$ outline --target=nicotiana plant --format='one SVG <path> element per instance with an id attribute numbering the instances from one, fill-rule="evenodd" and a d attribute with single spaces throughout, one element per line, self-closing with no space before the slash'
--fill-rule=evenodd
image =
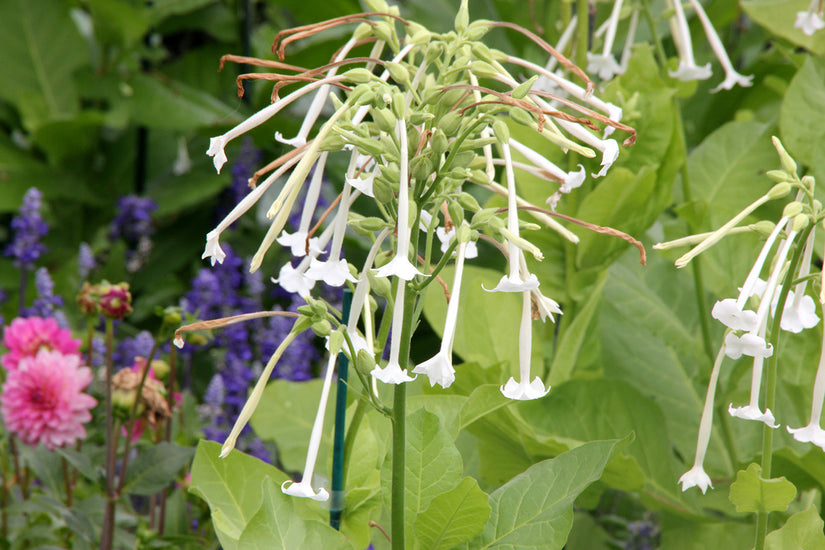
<path id="1" fill-rule="evenodd" d="M 782 332 L 796 334 L 819 325 L 818 307 L 825 303 L 821 269 L 814 264 L 813 250 L 817 228 L 825 218 L 821 202 L 815 198 L 816 182 L 811 174 L 799 178 L 797 165 L 777 137 L 772 140 L 781 161 L 781 169 L 769 171 L 766 175 L 777 182 L 771 189 L 713 232 L 696 235 L 656 245 L 660 249 L 689 245 L 694 247 L 675 261 L 675 265 L 681 268 L 724 238 L 735 239 L 737 234 L 755 231 L 765 236 L 765 241 L 737 295 L 715 302 L 711 316 L 726 327 L 725 335 L 711 372 L 700 424 L 694 464 L 679 480 L 683 491 L 696 486 L 704 493 L 714 485 L 703 465 L 710 440 L 715 398 L 721 368 L 726 358 L 736 360 L 744 356 L 752 358 L 750 397 L 747 404 L 729 403 L 728 412 L 732 417 L 763 423 L 761 465 L 753 464 L 738 473 L 736 481 L 731 487 L 730 498 L 740 511 L 757 512 L 756 533 L 756 548 L 765 548 L 769 511 L 783 511 L 796 493 L 794 486 L 784 478 L 771 479 L 774 430 L 780 427 L 775 414 L 778 377 L 783 372 L 778 357 Z M 825 344 L 824 342 L 812 392 L 809 423 L 801 427 L 785 426 L 798 442 L 811 443 L 825 450 L 825 433 L 820 424 L 825 388 Z M 738 225 L 762 205 L 791 196 L 776 223 L 768 220 L 744 225 Z M 820 286 L 815 298 L 806 293 L 809 286 Z"/>
<path id="2" fill-rule="evenodd" d="M 495 249 L 503 253 L 507 269 L 490 293 L 517 293 L 522 297 L 520 326 L 508 328 L 518 340 L 518 373 L 499 387 L 500 393 L 514 401 L 543 398 L 551 389 L 531 371 L 532 323 L 563 314 L 558 304 L 544 293 L 525 256 L 542 261 L 542 251 L 530 241 L 529 232 L 545 228 L 576 244 L 578 238 L 559 219 L 630 241 L 645 253 L 638 241 L 612 228 L 600 227 L 554 212 L 588 176 L 581 164 L 563 169 L 541 152 L 549 147 L 590 159 L 601 155 L 601 169 L 591 177 L 604 176 L 620 153 L 614 130 L 625 134 L 623 146 L 633 145 L 636 131 L 621 123 L 622 109 L 597 97 L 592 81 L 581 69 L 533 33 L 509 22 L 470 21 L 467 1 L 462 2 L 453 30 L 440 35 L 400 16 L 397 9 L 375 0 L 367 3 L 372 11 L 279 32 L 272 47 L 280 61 L 231 56 L 222 58 L 280 72 L 243 74 L 237 81 L 242 95 L 244 79 L 275 81 L 271 104 L 220 136 L 212 138 L 208 151 L 218 172 L 227 161 L 225 146 L 302 98 L 307 98 L 306 114 L 296 136 L 288 139 L 277 132 L 276 139 L 293 148 L 250 178 L 250 191 L 207 236 L 203 258 L 224 262 L 221 234 L 279 183 L 283 182 L 265 213 L 271 224 L 250 264 L 251 272 L 259 269 L 273 243 L 290 249 L 294 257 L 272 280 L 286 290 L 304 297 L 307 303 L 295 312 L 260 312 L 189 325 L 179 330 L 175 343 L 183 346 L 182 333 L 272 315 L 296 315 L 295 325 L 271 356 L 219 453 L 226 458 L 261 400 L 273 369 L 297 335 L 309 329 L 326 338 L 329 356 L 302 477 L 282 482 L 283 493 L 325 502 L 332 495 L 332 511 L 340 510 L 342 487 L 320 487 L 314 475 L 338 352 L 351 361 L 360 384 L 346 383 L 358 396 L 358 405 L 348 428 L 347 441 L 356 438 L 364 408 L 370 405 L 391 419 L 392 433 L 390 496 L 392 548 L 405 548 L 405 498 L 418 498 L 414 485 L 405 484 L 406 385 L 420 373 L 434 386 L 449 387 L 456 379 L 452 356 L 465 261 Z M 426 292 L 442 292 L 449 298 L 441 345 L 433 358 L 412 365 L 409 353 Z M 310 70 L 283 62 L 289 43 L 332 29 L 354 25 L 354 31 L 328 64 Z M 567 71 L 569 78 L 519 57 L 489 47 L 481 40 L 494 28 L 503 28 L 525 35 Z M 321 218 L 332 218 L 324 230 L 310 226 L 323 178 L 335 155 L 348 156 L 343 188 Z M 530 173 L 547 182 L 547 209 L 520 197 L 516 173 Z M 347 311 L 339 311 L 311 293 L 319 282 L 332 287 L 349 287 L 353 297 Z M 370 242 L 364 262 L 356 266 L 344 256 L 342 244 L 349 229 Z M 544 139 L 540 148 L 532 148 L 510 136 L 511 124 L 526 126 Z M 507 206 L 482 208 L 477 200 L 486 190 L 504 198 Z M 300 209 L 302 223 L 294 233 L 284 231 L 287 219 Z M 392 405 L 383 402 L 377 382 L 393 386 Z M 238 540 L 238 535 L 215 521 L 219 536 Z M 455 266 L 450 287 L 440 276 L 451 262 Z M 372 304 L 380 300 L 386 303 L 379 323 Z M 286 86 L 305 84 L 286 95 Z M 306 188 L 302 206 L 296 198 Z M 389 340 L 388 359 L 382 352 Z"/>

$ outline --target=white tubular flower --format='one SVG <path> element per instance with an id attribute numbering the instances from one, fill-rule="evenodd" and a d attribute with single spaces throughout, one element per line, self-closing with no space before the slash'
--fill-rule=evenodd
<path id="1" fill-rule="evenodd" d="M 322 389 L 321 397 L 311 433 L 304 471 L 300 482 L 296 483 L 291 480 L 285 481 L 281 487 L 282 492 L 291 496 L 310 498 L 317 501 L 326 501 L 329 497 L 328 491 L 322 487 L 316 492 L 311 485 L 322 435 L 325 412 L 330 390 L 337 354 L 330 354 Z"/>
<path id="2" fill-rule="evenodd" d="M 316 163 L 313 174 L 304 204 L 298 230 L 291 234 L 285 231 L 281 235 L 276 241 L 284 247 L 290 247 L 292 255 L 296 257 L 304 257 L 307 253 L 307 243 L 308 233 L 313 214 L 317 205 L 324 173 L 325 164 L 328 156 L 328 152 L 323 152 Z M 309 240 L 309 247 L 317 247 L 317 237 Z"/>
<path id="3" fill-rule="evenodd" d="M 401 340 L 401 335 L 404 313 L 405 282 L 401 280 L 397 281 L 398 288 L 396 294 L 391 329 L 391 340 L 390 355 L 388 363 L 383 369 L 377 366 L 371 371 L 371 375 L 375 378 L 387 384 L 399 384 L 411 381 L 415 379 L 407 374 L 407 369 L 401 369 L 399 360 Z"/>
<path id="4" fill-rule="evenodd" d="M 699 428 L 694 464 L 692 468 L 680 477 L 679 481 L 682 485 L 682 491 L 692 487 L 699 487 L 704 495 L 708 487 L 712 488 L 712 483 L 710 478 L 703 469 L 703 463 L 709 442 L 711 433 L 713 416 L 713 409 L 720 368 L 725 356 L 725 346 L 723 346 L 718 353 L 713 366 L 709 382 Z"/>
<path id="5" fill-rule="evenodd" d="M 455 370 L 452 365 L 452 350 L 457 321 L 461 283 L 464 261 L 468 243 L 459 243 L 457 250 L 457 254 L 453 284 L 447 311 L 440 350 L 434 357 L 417 365 L 412 372 L 419 374 L 424 374 L 428 377 L 431 387 L 437 384 L 444 388 L 449 387 L 455 379 Z"/>
<path id="6" fill-rule="evenodd" d="M 771 345 L 766 344 L 764 339 L 752 333 L 745 333 L 740 337 L 730 332 L 725 339 L 725 352 L 727 356 L 733 359 L 737 359 L 744 355 L 755 357 L 770 357 L 773 353 L 773 349 Z"/>
<path id="7" fill-rule="evenodd" d="M 618 142 L 612 138 L 606 139 L 601 139 L 591 133 L 580 125 L 562 120 L 558 121 L 559 126 L 588 145 L 597 149 L 602 153 L 601 169 L 597 174 L 593 174 L 594 178 L 604 176 L 612 165 L 617 159 L 619 155 L 619 149 Z"/>
<path id="8" fill-rule="evenodd" d="M 233 450 L 241 432 L 248 422 L 255 410 L 262 396 L 264 390 L 269 381 L 274 368 L 288 346 L 294 340 L 298 333 L 291 331 L 281 343 L 268 361 L 242 409 L 237 418 L 233 427 L 222 446 L 219 458 L 225 458 Z"/>
<path id="9" fill-rule="evenodd" d="M 811 36 L 819 30 L 825 28 L 825 22 L 822 15 L 822 0 L 812 0 L 807 11 L 797 12 L 794 27 L 803 31 L 805 35 Z"/>
<path id="10" fill-rule="evenodd" d="M 635 36 L 637 28 L 639 15 L 639 10 L 634 8 L 631 18 L 620 62 L 621 74 L 626 72 L 632 52 L 632 47 L 635 42 Z M 611 134 L 614 128 L 609 126 L 605 130 L 605 137 L 609 136 L 608 130 L 609 128 Z"/>
<path id="11" fill-rule="evenodd" d="M 825 332 L 823 332 L 823 339 L 820 358 L 813 389 L 810 420 L 807 426 L 799 428 L 795 428 L 787 427 L 788 432 L 791 433 L 796 440 L 802 442 L 811 442 L 825 450 L 825 432 L 820 425 L 823 403 L 825 400 Z"/>
<path id="12" fill-rule="evenodd" d="M 301 269 L 300 264 L 298 268 L 293 267 L 291 262 L 287 262 L 279 271 L 279 275 L 277 279 L 272 278 L 272 282 L 279 284 L 282 288 L 288 292 L 297 294 L 303 297 L 309 296 L 311 291 L 315 284 L 316 280 L 306 276 L 306 269 Z"/>
<path id="13" fill-rule="evenodd" d="M 406 281 L 413 279 L 417 275 L 423 275 L 409 260 L 410 231 L 409 222 L 409 193 L 408 170 L 408 150 L 406 124 L 403 117 L 396 122 L 396 132 L 400 145 L 400 181 L 398 199 L 397 234 L 397 247 L 396 254 L 392 260 L 377 270 L 376 275 L 382 277 L 396 276 Z"/>
<path id="14" fill-rule="evenodd" d="M 307 111 L 297 135 L 293 138 L 287 139 L 279 132 L 275 132 L 275 139 L 280 142 L 297 148 L 306 144 L 309 134 L 316 122 L 329 96 L 331 86 L 327 83 L 317 91 Z M 337 62 L 341 61 L 346 57 L 357 42 L 354 38 L 350 38 L 350 40 L 343 46 L 332 62 Z M 339 66 L 334 66 L 328 70 L 326 77 L 335 77 Z"/>
<path id="15" fill-rule="evenodd" d="M 789 218 L 783 217 L 778 222 L 766 240 L 744 283 L 740 290 L 740 294 L 736 303 L 737 307 L 741 310 L 744 306 L 748 298 L 756 294 L 761 296 L 764 292 L 766 285 L 759 277 L 759 276 L 769 253 L 777 237 L 788 222 Z"/>
<path id="16" fill-rule="evenodd" d="M 669 71 L 669 75 L 674 78 L 684 81 L 709 79 L 712 74 L 709 63 L 701 67 L 696 65 L 694 60 L 692 43 L 689 30 L 681 2 L 680 0 L 669 0 L 669 4 L 673 5 L 675 12 L 675 17 L 671 21 L 671 26 L 674 42 L 680 58 L 679 65 L 676 71 Z"/>
<path id="17" fill-rule="evenodd" d="M 216 228 L 209 232 L 206 237 L 206 247 L 201 259 L 209 258 L 213 267 L 216 263 L 222 263 L 225 258 L 225 252 L 221 249 L 219 240 L 221 233 L 229 227 L 253 206 L 274 182 L 287 171 L 300 161 L 300 156 L 295 156 L 286 162 L 252 190 L 241 200 L 219 224 Z"/>
<path id="18" fill-rule="evenodd" d="M 558 303 L 552 299 L 543 295 L 538 288 L 531 291 L 531 298 L 534 309 L 533 311 L 538 313 L 540 319 L 544 322 L 549 317 L 552 322 L 556 322 L 553 314 L 563 314 L 563 313 Z M 520 268 L 523 276 L 529 275 L 529 271 L 523 254 L 520 260 Z"/>
<path id="19" fill-rule="evenodd" d="M 587 72 L 596 73 L 603 80 L 608 80 L 617 74 L 621 74 L 622 70 L 612 54 L 612 50 L 622 4 L 623 0 L 615 0 L 612 11 L 607 23 L 607 29 L 602 52 L 600 55 L 587 52 L 588 65 Z"/>
<path id="20" fill-rule="evenodd" d="M 348 262 L 340 256 L 347 225 L 347 221 L 350 203 L 351 187 L 345 183 L 335 220 L 335 225 L 329 259 L 325 261 L 321 261 L 316 258 L 311 259 L 309 268 L 306 273 L 307 277 L 317 280 L 323 280 L 327 285 L 338 287 L 343 285 L 346 281 L 357 282 L 350 272 Z M 352 155 L 358 155 L 354 151 Z"/>
<path id="21" fill-rule="evenodd" d="M 732 298 L 728 298 L 715 303 L 711 313 L 712 317 L 718 320 L 726 326 L 734 330 L 750 331 L 757 329 L 757 313 L 751 310 L 743 310 L 738 307 L 737 300 Z"/>
<path id="22" fill-rule="evenodd" d="M 522 254 L 521 250 L 514 242 L 509 241 L 508 245 L 509 251 L 509 275 L 503 276 L 497 286 L 492 289 L 484 289 L 493 292 L 521 292 L 528 291 L 538 288 L 539 282 L 534 274 L 528 274 L 527 279 L 523 279 L 519 271 L 519 259 Z M 509 143 L 501 143 L 505 164 L 505 171 L 508 184 L 508 229 L 514 236 L 519 236 L 518 211 L 517 207 L 515 181 Z"/>
<path id="23" fill-rule="evenodd" d="M 795 287 L 795 291 L 790 291 L 781 318 L 780 328 L 789 332 L 798 333 L 805 329 L 812 328 L 818 324 L 819 318 L 816 314 L 816 307 L 812 298 L 806 295 L 807 279 L 810 269 L 815 232 L 811 231 L 806 243 L 797 277 L 804 280 Z"/>
<path id="24" fill-rule="evenodd" d="M 701 5 L 697 0 L 689 0 L 700 20 L 709 43 L 725 72 L 725 80 L 710 92 L 714 93 L 722 89 L 730 89 L 737 84 L 744 87 L 750 87 L 752 84 L 753 75 L 745 76 L 740 74 L 735 70 L 719 37 L 712 24 Z"/>
<path id="25" fill-rule="evenodd" d="M 766 409 L 763 413 L 759 407 L 759 399 L 764 358 L 762 355 L 755 355 L 752 368 L 752 378 L 750 400 L 748 405 L 736 408 L 732 403 L 729 406 L 728 413 L 732 416 L 748 420 L 753 420 L 765 423 L 768 427 L 775 428 L 779 426 L 775 423 L 775 419 L 770 409 Z M 767 317 L 762 323 L 758 330 L 758 336 L 764 341 L 767 325 Z"/>
<path id="26" fill-rule="evenodd" d="M 574 189 L 580 187 L 586 177 L 586 172 L 580 163 L 578 166 L 580 171 L 572 172 L 565 172 L 553 163 L 531 148 L 521 143 L 515 139 L 511 137 L 509 145 L 523 156 L 531 163 L 538 168 L 549 173 L 555 178 L 562 182 L 559 193 L 568 193 Z"/>
<path id="27" fill-rule="evenodd" d="M 519 335 L 519 360 L 520 380 L 518 381 L 511 377 L 505 385 L 501 386 L 500 390 L 505 397 L 516 400 L 528 400 L 541 398 L 550 391 L 550 387 L 545 388 L 542 381 L 538 376 L 530 382 L 530 369 L 532 338 L 532 307 L 531 294 L 528 290 L 523 293 L 523 307 Z"/>
<path id="28" fill-rule="evenodd" d="M 346 179 L 346 183 L 358 190 L 363 194 L 368 196 L 374 198 L 373 184 L 375 176 L 380 173 L 380 169 L 377 165 L 374 170 L 365 177 L 347 176 Z"/>

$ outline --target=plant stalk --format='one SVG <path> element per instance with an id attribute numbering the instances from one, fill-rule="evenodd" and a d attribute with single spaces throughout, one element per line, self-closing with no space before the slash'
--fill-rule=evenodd
<path id="1" fill-rule="evenodd" d="M 109 318 L 105 319 L 106 335 L 105 390 L 105 469 L 106 501 L 101 536 L 100 550 L 112 550 L 115 516 L 115 508 L 114 481 L 116 463 L 114 423 L 112 405 L 113 349 L 113 321 Z"/>

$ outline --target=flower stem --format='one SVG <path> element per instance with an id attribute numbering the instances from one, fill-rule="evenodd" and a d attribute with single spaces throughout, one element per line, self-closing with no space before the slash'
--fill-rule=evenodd
<path id="1" fill-rule="evenodd" d="M 111 550 L 113 541 L 115 517 L 115 498 L 113 492 L 114 487 L 115 465 L 116 458 L 115 454 L 114 423 L 112 405 L 112 390 L 111 386 L 113 373 L 113 321 L 109 318 L 105 319 L 106 335 L 105 387 L 105 459 L 106 501 L 101 536 L 100 550 Z"/>
<path id="2" fill-rule="evenodd" d="M 583 68 L 587 66 L 587 55 L 589 44 L 589 25 L 590 19 L 589 8 L 590 0 L 577 0 L 577 39 L 575 53 L 575 61 L 578 66 Z"/>
<path id="3" fill-rule="evenodd" d="M 785 306 L 791 285 L 783 283 L 778 299 L 776 307 L 777 314 L 773 317 L 770 334 L 770 343 L 773 347 L 773 354 L 767 358 L 767 374 L 765 404 L 765 408 L 775 413 L 776 389 L 781 322 Z M 772 457 L 772 442 L 774 429 L 765 424 L 763 431 L 761 470 L 760 478 L 765 479 L 771 479 Z M 799 235 L 797 243 L 804 243 L 795 247 L 787 272 L 787 277 L 792 278 L 797 271 L 808 236 L 815 226 L 810 223 Z M 768 512 L 759 512 L 757 516 L 755 550 L 764 550 L 768 526 Z"/>
<path id="4" fill-rule="evenodd" d="M 405 550 L 405 474 L 406 466 L 405 461 L 406 439 L 405 429 L 406 415 L 406 383 L 395 384 L 393 402 L 392 467 L 391 504 L 391 518 L 392 550 Z M 401 331 L 399 357 L 399 364 L 403 370 L 409 366 L 409 357 L 413 323 L 412 315 L 408 314 L 404 316 Z M 417 295 L 412 285 L 408 285 L 405 297 L 404 311 L 413 312 Z M 400 279 L 397 284 L 406 284 Z M 401 303 L 394 306 L 401 307 Z"/>

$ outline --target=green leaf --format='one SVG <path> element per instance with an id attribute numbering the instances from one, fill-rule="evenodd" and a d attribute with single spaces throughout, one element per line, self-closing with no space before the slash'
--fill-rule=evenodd
<path id="1" fill-rule="evenodd" d="M 793 549 L 810 550 L 825 548 L 825 536 L 823 532 L 823 521 L 815 507 L 811 506 L 807 509 L 793 515 L 787 520 L 784 526 L 768 534 L 766 540 L 766 550 L 778 550 Z"/>
<path id="2" fill-rule="evenodd" d="M 30 130 L 37 128 L 43 122 L 76 113 L 78 103 L 77 92 L 72 77 L 73 72 L 86 63 L 86 45 L 69 15 L 69 4 L 60 0 L 9 0 L 0 3 L 0 64 L 3 68 L 3 77 L 0 81 L 0 95 L 17 106 L 23 116 L 24 126 Z"/>
<path id="3" fill-rule="evenodd" d="M 502 275 L 500 271 L 468 265 L 464 267 L 462 282 L 461 301 L 462 314 L 458 317 L 453 350 L 466 362 L 475 362 L 486 364 L 501 362 L 506 363 L 515 369 L 518 364 L 518 329 L 521 312 L 521 301 L 519 296 L 501 292 L 489 293 L 481 287 L 492 288 L 499 282 Z M 426 294 L 424 302 L 424 315 L 437 334 L 441 336 L 446 316 L 447 302 L 437 285 L 432 285 Z M 536 364 L 540 359 L 540 343 L 535 333 L 533 339 L 533 354 Z M 453 267 L 446 267 L 440 276 L 449 282 L 453 277 Z M 496 311 L 496 316 L 488 315 L 490 311 Z M 459 371 L 457 377 L 463 374 Z"/>
<path id="4" fill-rule="evenodd" d="M 191 471 L 191 492 L 199 496 L 209 504 L 215 529 L 222 547 L 226 550 L 233 550 L 237 548 L 238 540 L 247 524 L 260 507 L 262 500 L 261 484 L 265 477 L 269 477 L 278 482 L 283 482 L 288 478 L 274 468 L 257 459 L 236 451 L 223 459 L 219 458 L 221 444 L 201 440 L 197 447 Z"/>
<path id="5" fill-rule="evenodd" d="M 269 383 L 265 389 L 260 402 L 250 421 L 252 428 L 259 437 L 266 440 L 273 440 L 277 444 L 282 464 L 287 471 L 300 471 L 304 465 L 309 439 L 320 399 L 323 380 L 318 379 L 305 382 L 293 382 L 286 380 L 275 380 Z M 323 451 L 331 442 L 331 429 L 333 421 L 334 400 L 328 400 L 325 416 L 325 428 L 323 433 L 321 450 L 317 467 L 317 471 L 325 471 L 328 452 Z"/>
<path id="6" fill-rule="evenodd" d="M 194 453 L 194 449 L 167 442 L 163 442 L 143 449 L 129 465 L 122 493 L 138 495 L 151 495 L 158 492 L 166 487 L 172 482 L 183 467 L 188 464 Z"/>
<path id="7" fill-rule="evenodd" d="M 487 415 L 511 403 L 511 401 L 503 396 L 498 385 L 489 384 L 485 384 L 476 387 L 464 403 L 459 414 L 460 423 L 460 429 L 464 429 L 474 422 Z"/>
<path id="8" fill-rule="evenodd" d="M 145 12 L 135 8 L 133 2 L 122 0 L 90 0 L 89 5 L 93 21 L 96 39 L 102 43 L 116 44 L 127 49 L 134 48 L 149 29 L 149 22 Z"/>
<path id="9" fill-rule="evenodd" d="M 746 469 L 737 472 L 736 480 L 730 487 L 730 500 L 736 507 L 737 512 L 749 512 L 762 513 L 786 510 L 788 505 L 796 495 L 796 488 L 785 478 L 765 479 L 761 478 L 761 467 L 753 462 Z"/>
<path id="10" fill-rule="evenodd" d="M 408 533 L 419 514 L 423 513 L 435 497 L 451 490 L 460 482 L 463 466 L 462 459 L 449 434 L 441 425 L 437 416 L 422 408 L 407 416 L 406 433 L 405 521 Z M 389 486 L 391 461 L 387 461 L 382 477 L 386 486 Z"/>
<path id="11" fill-rule="evenodd" d="M 754 529 L 752 524 L 742 523 L 731 521 L 717 522 L 711 522 L 706 519 L 698 520 L 692 520 L 679 516 L 667 514 L 663 517 L 662 526 L 662 538 L 660 550 L 702 550 L 722 548 L 726 550 L 753 550 Z"/>
<path id="12" fill-rule="evenodd" d="M 284 495 L 271 477 L 267 476 L 260 481 L 262 489 L 262 503 L 259 510 L 252 516 L 239 538 L 237 549 L 242 550 L 292 550 L 298 548 L 349 549 L 354 547 L 346 541 L 343 535 L 328 525 L 314 520 L 304 520 L 295 513 L 294 498 Z"/>
<path id="13" fill-rule="evenodd" d="M 588 443 L 553 458 L 535 464 L 490 495 L 491 515 L 484 531 L 469 544 L 468 548 L 475 549 L 498 548 L 540 549 L 545 550 L 562 549 L 573 524 L 573 503 L 578 495 L 592 483 L 599 479 L 610 458 L 624 445 L 621 440 L 607 440 Z"/>
<path id="14" fill-rule="evenodd" d="M 757 23 L 763 26 L 773 33 L 797 45 L 802 46 L 819 55 L 825 54 L 825 33 L 817 32 L 810 36 L 804 34 L 801 30 L 794 27 L 797 12 L 806 11 L 811 3 L 807 0 L 743 0 L 740 4 L 747 15 Z"/>
<path id="15" fill-rule="evenodd" d="M 638 466 L 624 461 L 621 466 L 628 469 L 628 474 L 632 474 L 634 467 L 641 469 L 645 477 L 645 490 L 661 502 L 667 502 L 677 506 L 686 506 L 676 485 L 677 477 L 670 442 L 661 410 L 657 404 L 626 383 L 618 380 L 572 380 L 553 389 L 546 398 L 519 404 L 519 410 L 526 420 L 536 431 L 572 443 L 625 437 L 632 432 L 636 434 L 636 440 L 627 446 L 625 452 L 633 458 Z"/>
<path id="16" fill-rule="evenodd" d="M 96 482 L 102 480 L 102 469 L 96 467 L 89 457 L 73 449 L 67 448 L 58 448 L 55 452 L 65 458 L 70 465 L 76 469 L 85 477 L 91 481 Z"/>
<path id="17" fill-rule="evenodd" d="M 490 515 L 490 507 L 487 494 L 479 488 L 476 479 L 465 477 L 455 488 L 434 498 L 427 509 L 415 521 L 413 534 L 416 540 L 416 547 L 422 550 L 448 550 L 470 540 L 482 531 Z"/>
<path id="18" fill-rule="evenodd" d="M 809 166 L 818 165 L 825 166 L 825 157 L 821 145 L 825 139 L 825 88 L 822 84 L 825 80 L 825 61 L 809 56 L 791 81 L 783 100 L 780 115 L 780 128 L 783 144 L 798 162 Z M 825 38 L 825 33 L 818 33 Z"/>

